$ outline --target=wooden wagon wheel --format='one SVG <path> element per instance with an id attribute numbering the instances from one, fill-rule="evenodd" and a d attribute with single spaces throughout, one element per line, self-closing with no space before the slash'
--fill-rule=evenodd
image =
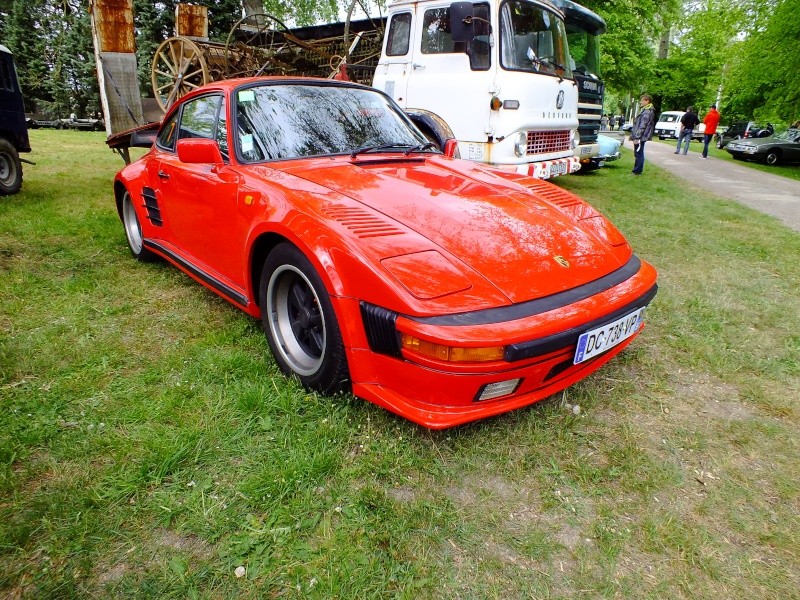
<path id="1" fill-rule="evenodd" d="M 184 37 L 174 37 L 166 40 L 159 46 L 155 53 L 151 71 L 151 79 L 154 95 L 162 109 L 166 110 L 177 100 L 192 90 L 201 86 L 211 81 L 208 65 L 201 48 L 193 41 Z"/>

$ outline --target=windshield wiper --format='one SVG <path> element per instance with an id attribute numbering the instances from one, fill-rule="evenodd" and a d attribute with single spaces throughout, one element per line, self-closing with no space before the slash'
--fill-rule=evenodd
<path id="1" fill-rule="evenodd" d="M 411 147 L 403 153 L 407 156 L 411 154 L 411 153 L 424 151 L 430 149 L 438 149 L 438 145 L 431 142 L 426 142 L 428 143 L 421 144 Z"/>
<path id="2" fill-rule="evenodd" d="M 351 154 L 351 158 L 356 158 L 357 155 L 364 153 L 378 152 L 388 150 L 395 149 L 406 150 L 410 148 L 412 149 L 416 147 L 414 145 L 402 143 L 392 143 L 394 144 L 389 144 L 369 146 L 363 146 L 355 149 Z"/>

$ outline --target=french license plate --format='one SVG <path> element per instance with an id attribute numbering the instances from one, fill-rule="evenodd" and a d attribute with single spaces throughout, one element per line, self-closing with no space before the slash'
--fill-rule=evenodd
<path id="1" fill-rule="evenodd" d="M 579 338 L 573 364 L 578 364 L 596 356 L 616 346 L 639 331 L 643 323 L 644 313 L 645 308 L 643 307 L 608 324 L 583 333 Z"/>
<path id="2" fill-rule="evenodd" d="M 551 165 L 551 176 L 566 174 L 567 166 L 567 162 L 562 162 L 560 163 L 555 163 Z"/>

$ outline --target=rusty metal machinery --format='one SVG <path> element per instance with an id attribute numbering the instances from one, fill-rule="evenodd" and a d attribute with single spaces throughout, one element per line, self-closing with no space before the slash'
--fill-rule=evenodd
<path id="1" fill-rule="evenodd" d="M 162 109 L 166 109 L 188 92 L 210 82 L 228 78 L 267 75 L 285 75 L 323 77 L 333 77 L 345 62 L 349 79 L 367 84 L 371 83 L 372 74 L 380 56 L 383 33 L 383 21 L 376 23 L 371 21 L 301 28 L 290 30 L 278 19 L 269 14 L 252 14 L 242 19 L 233 26 L 225 43 L 206 41 L 179 36 L 165 40 L 155 52 L 151 72 L 151 78 L 154 95 Z"/>

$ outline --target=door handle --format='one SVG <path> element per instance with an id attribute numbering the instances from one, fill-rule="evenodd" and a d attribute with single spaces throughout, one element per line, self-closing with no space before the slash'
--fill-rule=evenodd
<path id="1" fill-rule="evenodd" d="M 425 69 L 425 65 L 424 64 L 412 63 L 412 68 L 416 70 L 417 69 Z"/>
<path id="2" fill-rule="evenodd" d="M 158 173 L 158 177 L 165 180 L 170 178 L 169 174 L 168 174 L 161 170 L 159 170 Z"/>

